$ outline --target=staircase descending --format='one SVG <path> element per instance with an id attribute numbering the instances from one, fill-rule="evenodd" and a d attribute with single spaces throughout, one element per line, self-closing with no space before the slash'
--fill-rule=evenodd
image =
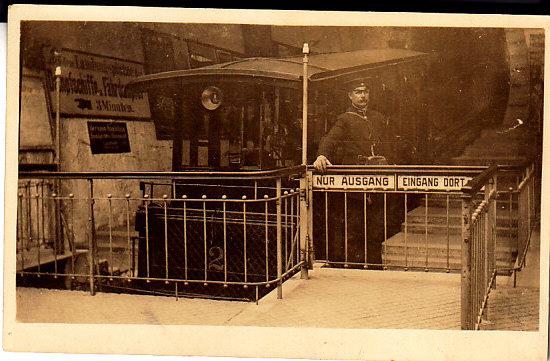
<path id="1" fill-rule="evenodd" d="M 461 223 L 460 219 L 461 201 L 458 196 L 449 196 L 448 213 L 446 195 L 434 195 L 428 197 L 427 217 L 424 200 L 418 203 L 422 204 L 408 212 L 406 221 L 401 225 L 401 232 L 388 239 L 385 243 L 385 251 L 384 258 L 388 266 L 395 266 L 415 268 L 439 268 L 445 270 L 459 270 L 461 262 Z M 459 156 L 453 159 L 454 165 L 522 165 L 528 160 L 525 150 L 529 148 L 530 132 L 519 127 L 506 133 L 496 129 L 487 129 Z M 517 232 L 517 194 L 510 199 L 509 189 L 517 186 L 517 174 L 508 174 L 504 173 L 499 175 L 497 182 L 499 193 L 497 200 L 497 268 L 508 268 L 513 265 L 517 252 L 516 236 Z M 426 248 L 428 255 L 426 260 Z"/>
<path id="2" fill-rule="evenodd" d="M 510 83 L 509 94 L 504 117 L 500 126 L 484 129 L 479 136 L 458 156 L 452 159 L 453 165 L 522 165 L 539 151 L 535 129 L 535 124 L 529 124 L 532 104 L 530 98 L 533 73 L 540 67 L 541 49 L 544 42 L 544 33 L 536 30 L 527 33 L 520 29 L 506 29 L 506 39 L 508 52 Z M 394 266 L 422 269 L 438 268 L 449 271 L 456 271 L 460 269 L 461 259 L 461 225 L 460 216 L 461 200 L 457 197 L 450 197 L 448 208 L 445 195 L 429 195 L 427 210 L 423 199 L 418 203 L 421 205 L 409 211 L 406 220 L 401 226 L 401 231 L 388 239 L 384 245 L 383 258 L 390 269 Z M 509 188 L 516 188 L 518 182 L 517 174 L 499 174 L 497 182 L 499 193 L 497 200 L 497 267 L 511 267 L 517 256 L 517 196 L 510 197 Z"/>
<path id="3" fill-rule="evenodd" d="M 435 269 L 447 271 L 459 271 L 461 267 L 461 198 L 449 196 L 448 209 L 446 195 L 433 194 L 428 197 L 428 208 L 424 204 L 408 212 L 406 220 L 401 226 L 401 231 L 386 241 L 385 246 L 384 259 L 389 268 L 396 267 L 407 267 L 411 269 Z M 497 211 L 497 245 L 496 249 L 497 267 L 511 267 L 517 254 L 516 250 L 515 237 L 517 233 L 517 203 L 512 203 L 512 212 L 510 212 L 509 201 L 504 200 L 497 202 L 497 208 L 502 211 Z"/>

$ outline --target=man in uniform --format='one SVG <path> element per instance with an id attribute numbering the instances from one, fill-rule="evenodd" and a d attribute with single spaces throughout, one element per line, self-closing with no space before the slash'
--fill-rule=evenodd
<path id="1" fill-rule="evenodd" d="M 387 164 L 387 160 L 384 154 L 388 154 L 387 142 L 388 124 L 384 116 L 380 113 L 368 108 L 370 97 L 370 90 L 373 80 L 364 78 L 346 84 L 347 93 L 351 104 L 346 112 L 338 116 L 337 121 L 329 132 L 322 140 L 319 146 L 317 158 L 313 164 L 318 171 L 325 172 L 328 166 L 333 164 L 354 165 L 361 164 L 380 165 Z M 365 252 L 369 268 L 379 268 L 382 263 L 381 252 L 381 246 L 384 239 L 384 203 L 382 195 L 355 193 L 348 193 L 346 201 L 341 193 L 329 194 L 329 204 L 327 208 L 332 211 L 328 226 L 329 238 L 329 261 L 348 263 L 365 263 Z M 346 223 L 344 216 L 345 206 L 347 210 L 347 232 L 345 231 Z M 367 248 L 365 251 L 365 228 L 367 241 Z M 367 213 L 365 226 L 365 210 Z M 347 258 L 345 253 L 347 247 Z"/>

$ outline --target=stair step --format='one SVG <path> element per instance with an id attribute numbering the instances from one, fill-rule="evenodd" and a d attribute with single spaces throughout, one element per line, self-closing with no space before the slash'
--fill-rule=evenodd
<path id="1" fill-rule="evenodd" d="M 418 234 L 408 233 L 406 240 L 407 247 L 425 248 L 425 234 Z M 505 252 L 515 252 L 516 242 L 515 238 L 503 237 L 499 237 L 497 240 L 497 249 L 501 249 Z M 428 245 L 432 248 L 447 248 L 447 239 L 446 235 L 440 235 L 436 236 L 432 235 L 428 235 Z M 405 233 L 399 233 L 387 239 L 385 243 L 386 247 L 405 247 Z M 461 245 L 461 236 L 457 234 L 449 234 L 449 247 L 460 249 Z"/>
<path id="2" fill-rule="evenodd" d="M 442 207 L 432 206 L 429 201 L 427 212 L 428 223 L 431 223 L 431 219 L 435 222 L 440 223 L 442 219 L 446 224 L 447 211 L 446 207 Z M 424 223 L 426 214 L 426 207 L 422 205 L 410 210 L 407 214 L 407 218 L 410 222 L 415 223 L 421 222 Z M 449 207 L 448 213 L 449 215 L 449 222 L 452 223 L 460 224 L 461 211 L 461 207 Z M 497 220 L 504 220 L 508 221 L 510 218 L 509 212 L 498 212 L 497 208 Z M 512 210 L 511 216 L 512 220 L 517 220 L 518 215 L 517 210 Z M 453 221 L 458 219 L 458 223 Z M 505 205 L 509 206 L 508 201 Z M 508 207 L 502 209 L 508 210 Z"/>
<path id="3" fill-rule="evenodd" d="M 404 256 L 382 255 L 382 259 L 388 267 L 394 266 L 414 268 L 426 268 L 426 258 L 421 256 L 408 256 L 406 260 Z M 447 257 L 434 257 L 432 258 L 428 258 L 427 267 L 430 268 L 447 269 Z M 461 263 L 460 258 L 451 258 L 449 261 L 449 268 L 453 270 L 461 270 Z M 497 260 L 496 264 L 497 268 L 509 268 L 511 263 Z"/>
<path id="4" fill-rule="evenodd" d="M 415 247 L 400 248 L 392 247 L 387 247 L 385 253 L 389 257 L 399 257 L 407 255 L 407 257 L 421 257 L 425 259 L 426 255 L 426 249 L 422 247 L 419 248 Z M 447 258 L 447 248 L 428 248 L 428 259 L 433 258 Z M 512 252 L 506 252 L 498 249 L 495 254 L 496 260 L 505 263 L 512 263 L 514 260 Z M 457 260 L 455 262 L 460 262 L 462 256 L 460 248 L 449 248 L 449 259 Z"/>
<path id="5" fill-rule="evenodd" d="M 437 199 L 439 198 L 433 199 L 433 195 L 429 195 L 428 208 L 439 208 L 446 209 L 446 198 Z M 499 195 L 497 202 L 497 209 L 504 209 L 509 210 L 509 194 L 503 193 Z M 461 208 L 462 202 L 461 198 L 453 197 L 449 197 L 449 208 Z M 512 208 L 517 210 L 517 197 L 514 195 L 512 202 Z M 504 190 L 508 190 L 508 187 L 504 186 Z"/>
<path id="6" fill-rule="evenodd" d="M 445 224 L 428 224 L 427 231 L 428 235 L 440 235 L 447 234 L 447 228 L 450 234 L 457 235 L 461 234 L 461 225 L 450 225 L 449 227 Z M 416 223 L 418 224 L 407 224 L 407 232 L 410 234 L 426 234 L 426 228 L 425 224 Z M 497 236 L 508 236 L 510 233 L 510 229 L 507 227 L 497 227 Z M 513 236 L 517 236 L 517 228 L 513 228 L 511 232 Z M 401 226 L 401 232 L 405 232 L 404 223 Z"/>

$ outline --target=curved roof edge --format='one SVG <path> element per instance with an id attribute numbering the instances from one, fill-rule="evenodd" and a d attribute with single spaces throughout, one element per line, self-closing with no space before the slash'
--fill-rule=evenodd
<path id="1" fill-rule="evenodd" d="M 245 82 L 256 81 L 260 82 L 269 81 L 289 86 L 296 86 L 302 79 L 303 64 L 301 56 L 292 58 L 247 58 L 225 63 L 187 70 L 178 70 L 145 75 L 133 79 L 128 85 L 137 88 L 150 86 L 156 83 L 198 82 L 213 78 L 217 81 L 241 81 Z M 426 53 L 419 52 L 403 49 L 371 49 L 337 53 L 315 54 L 309 56 L 308 72 L 310 80 L 315 83 L 320 83 L 328 80 L 333 81 L 339 78 L 350 78 L 356 75 L 383 67 L 396 65 L 417 60 L 426 57 Z"/>

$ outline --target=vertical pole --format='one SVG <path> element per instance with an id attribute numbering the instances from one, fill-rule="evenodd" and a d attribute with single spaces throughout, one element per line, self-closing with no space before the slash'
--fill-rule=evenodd
<path id="1" fill-rule="evenodd" d="M 284 191 L 284 197 L 285 195 L 284 202 L 284 228 L 285 232 L 284 239 L 284 255 L 285 253 L 284 262 L 285 266 L 284 270 L 286 273 L 288 266 L 288 191 Z M 292 243 L 292 239 L 291 237 L 291 241 Z"/>
<path id="2" fill-rule="evenodd" d="M 45 198 L 44 185 L 45 181 L 42 181 L 41 192 L 40 191 L 41 205 L 41 215 L 42 233 L 41 231 L 42 236 L 41 240 L 39 243 L 39 250 L 41 245 L 43 245 L 46 241 L 46 230 L 47 228 L 45 224 L 45 208 L 48 206 L 45 206 Z M 47 190 L 46 193 L 47 195 Z"/>
<path id="3" fill-rule="evenodd" d="M 224 273 L 224 282 L 227 282 L 228 278 L 227 259 L 227 223 L 226 202 L 227 197 L 226 195 L 222 195 L 223 219 L 223 241 Z M 267 246 L 266 249 L 267 251 Z"/>
<path id="4" fill-rule="evenodd" d="M 312 269 L 313 265 L 314 258 L 313 239 L 313 201 L 312 174 L 308 172 L 307 185 L 307 212 L 306 216 L 307 224 L 306 222 L 307 228 L 306 238 L 307 242 L 306 245 L 305 252 L 308 268 Z"/>
<path id="5" fill-rule="evenodd" d="M 328 264 L 329 258 L 329 236 L 328 215 L 328 209 L 329 211 L 328 202 L 328 191 L 325 190 L 324 194 L 325 212 L 325 259 L 326 263 L 324 264 Z"/>
<path id="6" fill-rule="evenodd" d="M 55 75 L 56 93 L 55 97 L 56 107 L 55 135 L 55 164 L 58 165 L 60 160 L 59 154 L 60 150 L 60 85 L 61 67 L 57 66 L 55 69 Z"/>
<path id="7" fill-rule="evenodd" d="M 509 186 L 509 203 L 508 218 L 509 216 L 508 223 L 508 234 L 510 243 L 512 243 L 513 236 L 512 227 L 512 217 L 513 197 L 513 188 Z M 519 252 L 519 245 L 516 236 L 516 251 Z M 519 231 L 519 224 L 520 220 L 518 216 L 518 221 L 517 226 Z M 519 196 L 518 198 L 518 204 L 519 202 Z"/>
<path id="8" fill-rule="evenodd" d="M 40 236 L 40 218 L 38 213 L 39 209 L 39 196 L 38 192 L 35 196 L 37 213 L 37 222 L 36 220 L 37 230 L 37 254 L 38 256 L 39 252 L 41 246 L 42 240 Z M 38 257 L 38 264 L 40 264 L 40 260 Z M 31 209 L 29 207 L 29 214 Z M 58 271 L 54 272 L 57 273 L 57 272 Z M 31 227 L 32 229 L 32 224 Z"/>
<path id="9" fill-rule="evenodd" d="M 425 245 L 425 269 L 426 273 L 429 269 L 428 267 L 429 263 L 429 252 L 428 231 L 428 213 L 429 209 L 428 202 L 428 190 L 426 190 L 425 197 L 425 215 L 424 213 L 425 219 L 425 231 L 424 235 Z"/>
<path id="10" fill-rule="evenodd" d="M 446 197 L 446 242 L 447 240 L 446 249 L 446 272 L 449 273 L 450 271 L 450 226 L 449 219 L 450 199 L 449 194 L 447 194 Z"/>
<path id="11" fill-rule="evenodd" d="M 282 218 L 281 191 L 281 178 L 276 178 L 276 223 L 277 261 L 277 298 L 282 300 L 282 235 L 281 222 Z"/>
<path id="12" fill-rule="evenodd" d="M 206 216 L 207 218 L 206 211 L 206 201 L 204 201 L 207 197 L 206 195 L 202 195 L 203 202 L 203 242 L 204 252 L 203 256 L 204 264 L 204 277 L 205 285 L 208 278 L 208 273 L 207 275 L 208 270 L 207 249 L 207 227 Z"/>
<path id="13" fill-rule="evenodd" d="M 187 243 L 187 200 L 186 202 L 187 197 L 186 195 L 182 195 L 183 203 L 183 229 L 184 251 L 184 278 L 187 283 L 188 277 L 188 264 Z"/>
<path id="14" fill-rule="evenodd" d="M 149 203 L 149 195 L 145 193 L 144 197 L 145 215 L 145 222 L 146 250 L 146 272 L 147 282 L 150 282 L 149 278 L 150 276 L 150 257 L 149 236 L 149 211 L 148 207 Z"/>
<path id="15" fill-rule="evenodd" d="M 111 277 L 110 280 L 112 280 L 113 272 L 114 259 L 113 258 L 113 238 L 112 231 L 113 225 L 112 227 L 113 222 L 112 211 L 112 194 L 108 194 L 107 196 L 108 200 L 108 206 L 109 212 L 108 217 L 109 239 L 109 263 L 110 261 L 109 269 L 109 273 Z"/>
<path id="16" fill-rule="evenodd" d="M 295 208 L 294 203 L 295 193 L 294 189 L 291 189 L 290 192 L 291 195 L 290 200 L 290 234 L 291 250 L 291 254 L 294 249 L 295 246 L 298 250 L 298 258 L 295 259 L 298 264 L 299 260 L 299 246 L 295 245 L 294 231 L 295 224 L 294 219 L 294 212 Z M 291 268 L 294 264 L 294 255 L 292 254 L 290 255 L 291 263 Z"/>
<path id="17" fill-rule="evenodd" d="M 247 269 L 247 222 L 246 207 L 246 203 L 245 201 L 247 197 L 244 194 L 242 197 L 243 201 L 243 254 L 244 276 L 244 280 L 245 284 L 248 280 Z"/>
<path id="18" fill-rule="evenodd" d="M 23 211 L 22 206 L 23 208 L 23 193 L 19 191 L 18 196 L 17 219 L 17 251 L 21 257 L 21 271 L 25 271 L 25 264 L 24 262 L 26 249 L 24 245 L 23 232 Z"/>
<path id="19" fill-rule="evenodd" d="M 348 267 L 348 212 L 347 197 L 348 193 L 344 191 L 344 258 L 344 267 Z"/>
<path id="20" fill-rule="evenodd" d="M 55 133 L 55 157 L 54 162 L 56 166 L 56 170 L 60 171 L 60 87 L 61 67 L 57 66 L 55 69 L 55 76 L 56 92 L 55 96 L 56 108 Z M 63 246 L 61 224 L 61 209 L 57 201 L 54 198 L 55 220 L 55 230 L 56 238 L 54 241 L 54 252 L 56 253 L 62 251 Z M 61 194 L 60 185 L 60 179 L 55 179 L 55 192 L 59 195 Z M 56 272 L 57 274 L 57 260 L 55 263 Z"/>
<path id="21" fill-rule="evenodd" d="M 491 221 L 492 225 L 491 234 L 491 254 L 490 258 L 491 262 L 491 273 L 490 275 L 492 278 L 493 272 L 496 272 L 497 262 L 496 253 L 497 255 L 497 241 L 498 237 L 497 218 L 497 212 L 498 190 L 498 178 L 496 175 L 494 178 L 493 188 L 495 191 L 495 196 L 491 202 L 492 219 Z M 494 290 L 496 287 L 496 274 L 495 279 L 491 286 Z"/>
<path id="22" fill-rule="evenodd" d="M 368 239 L 367 234 L 368 230 L 367 219 L 367 195 L 366 190 L 363 194 L 363 212 L 364 234 L 364 268 L 368 270 Z M 406 222 L 405 225 L 405 249 L 406 247 L 406 241 L 407 243 L 406 236 Z M 405 261 L 407 256 L 405 254 Z"/>
<path id="23" fill-rule="evenodd" d="M 383 266 L 383 270 L 387 270 L 388 269 L 387 264 L 387 241 L 388 237 L 387 222 L 387 194 L 386 191 L 383 195 L 384 206 L 383 207 L 383 212 L 384 220 L 383 218 L 384 230 L 384 240 L 382 250 L 384 257 L 382 260 Z"/>
<path id="24" fill-rule="evenodd" d="M 131 240 L 130 229 L 130 194 L 125 194 L 126 204 L 126 216 L 127 236 L 128 254 L 128 258 L 129 272 L 128 277 L 131 278 L 134 276 L 133 259 L 133 248 Z"/>
<path id="25" fill-rule="evenodd" d="M 310 200 L 311 195 L 309 191 L 308 183 L 311 175 L 311 173 L 306 171 L 306 173 L 300 179 L 300 192 L 299 196 L 300 198 L 299 221 L 300 222 L 299 227 L 301 262 L 302 262 L 301 269 L 301 279 L 308 279 L 308 244 L 309 240 L 308 233 L 308 221 L 309 213 L 308 200 Z"/>
<path id="26" fill-rule="evenodd" d="M 169 258 L 168 253 L 169 255 L 168 238 L 168 221 L 167 219 L 168 215 L 167 204 L 167 200 L 168 196 L 165 194 L 163 197 L 164 222 L 164 241 L 165 263 L 165 278 L 168 279 L 169 277 Z M 168 282 L 166 279 L 165 283 L 168 284 Z"/>
<path id="27" fill-rule="evenodd" d="M 55 193 L 53 195 L 55 213 L 56 221 L 56 238 L 53 244 L 54 250 L 53 254 L 54 258 L 54 271 L 55 275 L 54 278 L 57 278 L 58 267 L 57 256 L 59 252 L 59 248 L 58 246 L 61 242 L 62 237 L 61 228 L 60 214 L 61 210 L 60 204 L 60 195 Z M 29 213 L 31 213 L 30 201 L 29 202 Z M 32 222 L 30 226 L 32 232 Z M 30 190 L 28 195 L 30 196 Z M 32 216 L 30 219 L 32 220 Z"/>
<path id="28" fill-rule="evenodd" d="M 464 194 L 463 192 L 462 199 L 461 218 L 462 222 L 461 229 L 461 236 L 462 240 L 461 245 L 462 250 L 461 251 L 462 264 L 461 275 L 461 329 L 473 329 L 473 326 L 471 316 L 472 310 L 471 287 L 471 246 L 470 231 L 472 207 L 472 198 L 471 194 Z"/>
<path id="29" fill-rule="evenodd" d="M 491 178 L 485 188 L 485 198 L 487 202 L 487 206 L 484 219 L 484 233 L 485 231 L 484 240 L 484 248 L 483 252 L 484 252 L 485 263 L 484 267 L 485 267 L 484 289 L 486 289 L 487 285 L 492 273 L 492 254 L 491 250 L 492 242 L 492 229 L 493 225 L 492 222 L 494 221 L 492 209 L 493 209 L 492 201 L 489 197 L 492 190 L 495 189 L 495 198 L 496 196 L 496 192 L 494 178 Z"/>
<path id="30" fill-rule="evenodd" d="M 405 257 L 405 266 L 404 270 L 407 271 L 408 269 L 408 217 L 408 196 L 406 192 L 404 195 L 404 237 Z"/>
<path id="31" fill-rule="evenodd" d="M 269 219 L 268 208 L 268 195 L 264 195 L 264 221 L 265 243 L 265 268 L 266 282 L 270 281 L 269 280 L 269 232 L 268 223 Z M 224 233 L 225 231 L 225 207 L 224 209 Z M 225 232 L 224 234 L 224 241 L 225 239 Z"/>
<path id="32" fill-rule="evenodd" d="M 307 152 L 308 138 L 307 140 L 308 132 L 308 61 L 309 47 L 308 43 L 303 43 L 303 96 L 302 119 L 302 165 L 307 165 Z"/>
<path id="33" fill-rule="evenodd" d="M 94 209 L 94 200 L 93 183 L 93 179 L 88 179 L 89 190 L 88 199 L 88 212 L 89 242 L 89 277 L 90 293 L 92 296 L 95 295 L 94 275 L 95 269 L 95 232 Z"/>

